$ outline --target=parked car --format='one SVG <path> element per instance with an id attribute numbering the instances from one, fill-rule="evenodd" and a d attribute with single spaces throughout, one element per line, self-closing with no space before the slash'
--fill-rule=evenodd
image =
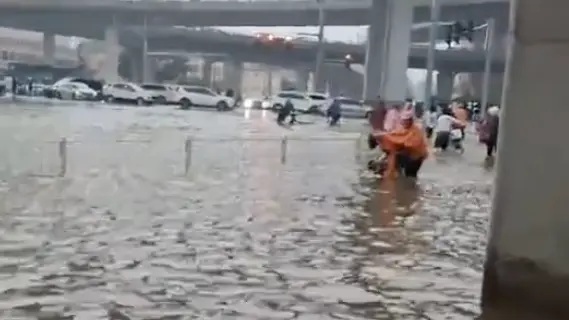
<path id="1" fill-rule="evenodd" d="M 178 91 L 180 99 L 179 103 L 182 109 L 188 109 L 194 106 L 203 107 L 212 107 L 218 110 L 227 110 L 235 107 L 235 99 L 218 93 L 209 88 L 200 86 L 179 86 Z"/>
<path id="2" fill-rule="evenodd" d="M 155 103 L 162 104 L 177 104 L 180 100 L 180 96 L 178 92 L 176 87 L 168 85 L 158 84 L 142 84 L 141 87 L 150 93 Z"/>
<path id="3" fill-rule="evenodd" d="M 52 87 L 55 92 L 55 96 L 59 99 L 70 100 L 94 100 L 97 96 L 97 92 L 85 84 L 78 82 L 68 82 Z"/>
<path id="4" fill-rule="evenodd" d="M 307 93 L 307 94 L 309 101 L 310 99 L 308 113 L 321 114 L 323 114 L 325 110 L 323 110 L 325 105 L 330 101 L 330 99 L 328 95 L 320 93 L 311 92 Z"/>
<path id="5" fill-rule="evenodd" d="M 354 99 L 344 97 L 335 98 L 340 102 L 342 117 L 347 118 L 352 118 L 363 119 L 368 118 L 371 113 L 372 109 L 370 106 L 365 105 L 362 101 Z M 330 105 L 326 104 L 326 109 Z"/>
<path id="6" fill-rule="evenodd" d="M 270 99 L 270 103 L 273 109 L 277 110 L 284 106 L 285 102 L 290 99 L 294 106 L 296 111 L 307 113 L 312 113 L 323 114 L 324 111 L 323 108 L 329 98 L 325 95 L 317 93 L 308 93 L 297 91 L 282 91 Z"/>
<path id="7" fill-rule="evenodd" d="M 98 100 L 102 99 L 102 93 L 103 83 L 100 81 L 89 79 L 73 77 L 66 77 L 59 80 L 53 84 L 49 86 L 45 86 L 43 89 L 43 96 L 50 98 L 56 98 L 56 88 L 61 85 L 67 83 L 81 83 L 86 85 L 90 88 L 96 92 L 96 97 L 93 99 Z"/>
<path id="8" fill-rule="evenodd" d="M 152 94 L 148 91 L 133 83 L 117 83 L 106 85 L 103 89 L 103 93 L 104 99 L 108 102 L 126 102 L 135 103 L 139 106 L 146 105 L 151 105 L 153 102 Z"/>

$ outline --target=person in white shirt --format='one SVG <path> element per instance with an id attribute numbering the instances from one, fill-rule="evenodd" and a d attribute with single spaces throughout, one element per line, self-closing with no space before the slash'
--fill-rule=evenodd
<path id="1" fill-rule="evenodd" d="M 437 123 L 438 114 L 436 106 L 431 106 L 425 117 L 425 126 L 426 138 L 430 140 L 432 136 Z"/>
<path id="2" fill-rule="evenodd" d="M 451 108 L 444 108 L 441 115 L 437 118 L 436 125 L 434 131 L 436 135 L 435 138 L 434 147 L 441 150 L 445 151 L 448 147 L 451 141 L 451 132 L 454 128 L 463 126 L 463 123 L 455 118 L 452 114 Z"/>

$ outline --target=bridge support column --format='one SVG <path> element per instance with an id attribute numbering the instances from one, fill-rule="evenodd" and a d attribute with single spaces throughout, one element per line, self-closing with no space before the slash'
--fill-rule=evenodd
<path id="1" fill-rule="evenodd" d="M 453 90 L 454 86 L 454 81 L 455 75 L 453 72 L 443 71 L 439 71 L 437 78 L 437 98 L 444 100 L 448 100 L 452 99 Z"/>
<path id="2" fill-rule="evenodd" d="M 569 173 L 566 169 L 569 156 L 566 134 L 569 95 L 566 79 L 569 72 L 569 21 L 564 18 L 569 6 L 566 0 L 549 0 L 546 4 L 533 0 L 518 0 L 513 7 L 510 56 L 505 83 L 505 95 L 500 127 L 499 151 L 493 203 L 490 235 L 485 266 L 482 296 L 482 305 L 486 310 L 513 305 L 517 310 L 523 305 L 526 312 L 533 311 L 541 314 L 534 319 L 546 319 L 546 313 L 550 313 L 554 319 L 569 319 L 569 306 L 566 301 L 569 294 L 569 215 L 569 200 L 566 193 L 569 188 Z"/>
<path id="3" fill-rule="evenodd" d="M 389 21 L 387 36 L 387 46 L 385 52 L 387 53 L 384 65 L 384 75 L 382 79 L 382 95 L 384 100 L 394 102 L 403 102 L 407 97 L 407 79 L 408 59 L 411 47 L 411 34 L 413 22 L 413 1 L 390 0 L 388 5 Z"/>
<path id="4" fill-rule="evenodd" d="M 118 71 L 120 50 L 119 38 L 118 33 L 118 29 L 115 25 L 111 25 L 106 28 L 105 33 L 105 59 L 103 65 L 102 75 L 104 80 L 109 83 L 115 82 L 119 81 Z"/>
<path id="5" fill-rule="evenodd" d="M 500 104 L 502 96 L 503 90 L 504 77 L 504 73 L 493 73 L 490 78 L 490 87 L 488 99 L 488 102 L 492 104 Z M 470 76 L 472 83 L 474 96 L 478 99 L 481 99 L 483 91 L 482 89 L 483 81 L 483 73 L 475 73 Z"/>
<path id="6" fill-rule="evenodd" d="M 296 73 L 296 86 L 297 90 L 302 91 L 308 91 L 308 83 L 310 79 L 310 72 L 307 70 L 297 70 Z"/>
<path id="7" fill-rule="evenodd" d="M 213 64 L 215 61 L 208 59 L 204 58 L 202 63 L 201 74 L 202 81 L 204 85 L 210 87 L 213 85 L 212 82 L 212 74 Z"/>
<path id="8" fill-rule="evenodd" d="M 372 2 L 372 4 L 370 16 L 375 17 L 371 21 L 368 31 L 366 54 L 365 59 L 363 97 L 364 100 L 374 100 L 380 92 L 384 58 L 384 52 L 386 48 L 386 38 L 388 19 L 388 0 L 377 0 Z"/>
<path id="9" fill-rule="evenodd" d="M 43 58 L 46 64 L 52 65 L 55 64 L 56 60 L 55 56 L 56 52 L 56 41 L 55 34 L 43 32 L 43 40 L 42 44 L 43 48 Z"/>
<path id="10" fill-rule="evenodd" d="M 223 80 L 225 88 L 223 89 L 231 89 L 235 91 L 235 93 L 240 93 L 242 90 L 242 83 L 244 68 L 243 62 L 237 61 L 225 61 L 223 64 Z"/>
<path id="11" fill-rule="evenodd" d="M 145 58 L 143 55 L 143 71 L 144 69 L 143 78 L 143 82 L 150 83 L 152 83 L 156 81 L 156 73 L 157 61 L 156 59 L 149 56 L 148 56 L 147 52 L 142 54 L 147 56 Z"/>
<path id="12" fill-rule="evenodd" d="M 314 79 L 313 77 L 313 81 L 314 83 L 312 85 L 313 91 L 324 93 L 328 91 L 329 89 L 329 85 L 328 80 L 325 76 L 321 75 L 319 79 Z M 324 70 L 322 70 L 323 72 L 321 73 L 324 73 Z M 321 69 L 325 69 L 324 67 Z"/>

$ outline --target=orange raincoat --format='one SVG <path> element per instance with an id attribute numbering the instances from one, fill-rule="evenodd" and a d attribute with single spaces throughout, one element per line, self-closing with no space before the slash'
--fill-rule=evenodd
<path id="1" fill-rule="evenodd" d="M 398 175 L 397 164 L 396 160 L 397 152 L 404 150 L 414 159 L 425 158 L 428 156 L 428 143 L 423 129 L 418 124 L 414 123 L 409 127 L 405 128 L 401 126 L 392 132 L 382 134 L 378 137 L 383 150 L 388 154 L 387 161 L 387 168 L 385 172 L 384 177 L 396 178 Z"/>
<path id="2" fill-rule="evenodd" d="M 453 109 L 453 113 L 456 119 L 466 124 L 468 121 L 468 113 L 466 109 L 461 107 L 457 107 Z"/>

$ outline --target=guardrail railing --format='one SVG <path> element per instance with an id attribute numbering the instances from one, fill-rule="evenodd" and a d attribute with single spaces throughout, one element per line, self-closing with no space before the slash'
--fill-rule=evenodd
<path id="1" fill-rule="evenodd" d="M 290 141 L 354 141 L 355 160 L 359 162 L 362 158 L 364 137 L 363 133 L 356 136 L 346 137 L 303 137 L 293 136 L 271 137 L 253 137 L 249 138 L 233 137 L 210 138 L 198 137 L 189 137 L 185 139 L 183 151 L 184 174 L 188 175 L 191 171 L 193 155 L 195 150 L 194 142 L 214 142 L 255 141 L 273 141 L 280 144 L 280 153 L 279 151 L 280 163 L 283 165 L 287 163 L 287 158 Z M 57 175 L 60 177 L 66 177 L 68 165 L 68 146 L 71 144 L 80 144 L 84 142 L 77 140 L 70 140 L 63 138 L 58 141 L 50 141 L 58 144 L 58 150 L 59 166 Z M 132 140 L 126 139 L 124 140 L 115 140 L 116 143 L 150 143 L 153 141 L 138 139 Z"/>

